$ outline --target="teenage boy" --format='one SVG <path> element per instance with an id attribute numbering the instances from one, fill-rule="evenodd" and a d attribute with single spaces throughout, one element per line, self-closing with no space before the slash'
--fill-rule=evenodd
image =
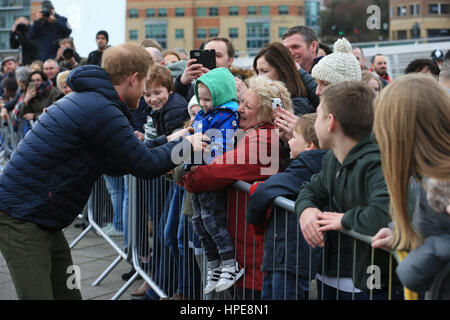
<path id="1" fill-rule="evenodd" d="M 320 104 L 317 109 L 318 116 L 314 126 L 321 148 L 332 150 L 325 155 L 320 173 L 312 177 L 310 181 L 303 184 L 294 208 L 299 216 L 300 226 L 305 239 L 312 248 L 317 246 L 322 247 L 328 242 L 325 231 L 350 229 L 362 234 L 373 235 L 382 227 L 386 227 L 391 220 L 389 213 L 389 195 L 382 171 L 379 149 L 371 134 L 374 115 L 373 107 L 374 93 L 361 81 L 350 81 L 329 85 L 322 94 Z M 356 256 L 353 283 L 357 290 L 355 299 L 369 299 L 369 289 L 373 289 L 373 299 L 388 299 L 389 255 L 386 251 L 374 250 L 374 261 L 370 261 L 372 252 L 370 245 L 355 240 L 353 251 Z M 345 288 L 353 285 L 348 283 L 342 283 L 338 287 L 340 299 L 351 299 L 353 294 Z M 336 299 L 336 289 L 326 284 L 323 290 L 325 299 Z M 394 277 L 393 281 L 394 287 L 392 298 L 402 298 L 401 289 L 398 279 Z M 321 292 L 321 282 L 328 283 L 328 268 L 318 286 Z M 352 261 L 344 261 L 339 262 L 347 268 L 352 266 Z M 327 204 L 330 208 L 330 212 L 321 211 Z M 367 268 L 373 264 L 374 269 Z"/>

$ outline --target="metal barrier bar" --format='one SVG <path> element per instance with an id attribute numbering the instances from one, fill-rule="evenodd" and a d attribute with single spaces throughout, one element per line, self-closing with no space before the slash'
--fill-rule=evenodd
<path id="1" fill-rule="evenodd" d="M 337 252 L 338 260 L 336 274 L 337 272 L 337 282 L 336 299 L 339 299 L 340 280 L 341 280 L 340 274 L 341 256 L 341 234 L 346 235 L 354 239 L 353 242 L 353 264 L 352 279 L 355 279 L 356 251 L 356 244 L 358 240 L 371 245 L 371 236 L 363 235 L 351 230 L 344 230 L 338 233 L 337 246 Z M 282 197 L 278 197 L 273 201 L 274 209 L 273 208 L 275 217 L 280 215 L 295 214 L 295 202 Z M 388 299 L 391 299 L 392 295 L 392 255 L 398 263 L 400 261 L 395 251 L 384 250 L 390 253 L 389 259 L 390 263 L 389 270 Z M 249 192 L 250 184 L 240 181 L 234 183 L 234 187 L 245 192 Z M 324 274 L 325 260 L 324 250 L 322 253 L 322 274 Z M 287 244 L 287 237 L 285 233 L 285 257 L 288 251 Z M 375 249 L 371 248 L 372 265 L 374 265 L 374 255 Z M 373 295 L 373 286 L 369 290 L 369 297 L 372 301 Z M 308 296 L 311 300 L 312 295 L 311 288 L 311 278 L 309 282 L 310 285 Z M 284 281 L 287 282 L 287 266 L 285 265 L 285 271 Z M 273 269 L 275 269 L 275 250 L 273 253 Z M 352 299 L 355 299 L 354 286 L 351 293 Z M 274 218 L 274 233 L 277 228 L 276 223 L 277 219 Z M 324 284 L 322 281 L 322 298 L 323 300 Z M 273 245 L 275 249 L 275 234 L 274 236 Z M 284 209 L 284 212 L 280 212 L 279 208 Z M 285 227 L 285 232 L 287 232 L 287 223 Z M 297 285 L 296 287 L 296 298 L 297 296 Z M 284 262 L 287 264 L 287 257 Z M 298 234 L 297 236 L 297 246 L 298 244 Z M 310 275 L 311 273 L 311 263 L 310 265 Z M 285 218 L 286 224 L 288 220 Z M 310 257 L 311 255 L 311 247 L 310 249 Z M 286 299 L 286 291 L 284 296 Z"/>
<path id="2" fill-rule="evenodd" d="M 130 251 L 130 241 L 128 241 L 127 246 L 121 245 L 117 242 L 124 240 L 120 232 L 124 233 L 124 229 L 121 231 L 116 229 L 112 230 L 114 226 L 114 219 L 121 222 L 116 224 L 123 227 L 125 221 L 123 218 L 123 210 L 122 206 L 114 208 L 112 203 L 112 199 L 119 203 L 123 204 L 123 196 L 119 201 L 118 194 L 111 195 L 106 186 L 104 178 L 102 176 L 93 186 L 91 195 L 88 202 L 88 212 L 89 230 L 94 229 L 98 235 L 105 239 L 108 243 L 119 255 L 98 278 L 94 281 L 92 285 L 95 286 L 99 285 L 114 268 L 124 259 L 128 261 L 131 259 Z M 116 180 L 117 184 L 113 184 L 112 188 L 125 188 L 125 181 L 123 176 L 111 178 Z M 109 223 L 109 230 L 103 226 L 105 223 Z M 117 237 L 113 233 L 117 231 Z M 122 179 L 122 186 L 120 183 L 120 179 Z M 120 212 L 114 212 L 115 210 L 120 210 Z M 113 237 L 117 239 L 118 238 L 120 240 L 114 240 Z M 118 298 L 117 294 L 114 298 Z"/>

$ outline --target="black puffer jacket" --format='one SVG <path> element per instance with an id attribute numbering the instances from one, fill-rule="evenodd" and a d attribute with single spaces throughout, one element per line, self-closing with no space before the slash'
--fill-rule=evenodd
<path id="1" fill-rule="evenodd" d="M 69 225 L 81 211 L 88 199 L 94 182 L 103 174 L 118 176 L 129 173 L 142 178 L 153 178 L 168 172 L 176 166 L 171 160 L 171 151 L 179 141 L 167 142 L 165 135 L 144 145 L 135 135 L 129 121 L 131 117 L 128 107 L 121 101 L 106 72 L 101 67 L 89 65 L 76 68 L 69 75 L 67 82 L 74 92 L 57 101 L 46 110 L 20 143 L 0 176 L 0 210 L 15 218 L 33 222 L 48 229 L 61 229 Z"/>
<path id="2" fill-rule="evenodd" d="M 183 128 L 185 122 L 189 119 L 189 115 L 187 107 L 187 102 L 180 94 L 176 93 L 171 93 L 169 98 L 165 105 L 159 110 L 151 110 L 150 115 L 153 119 L 154 124 L 155 124 L 158 136 L 163 135 L 169 135 L 173 133 L 176 129 Z"/>
<path id="3" fill-rule="evenodd" d="M 305 114 L 314 113 L 316 108 L 312 105 L 307 97 L 291 97 L 291 102 L 292 100 L 294 114 L 297 116 L 300 116 Z"/>

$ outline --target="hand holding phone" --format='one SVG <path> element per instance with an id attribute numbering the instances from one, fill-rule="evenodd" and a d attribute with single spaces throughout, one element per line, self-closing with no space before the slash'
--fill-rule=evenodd
<path id="1" fill-rule="evenodd" d="M 216 68 L 216 57 L 215 50 L 213 49 L 211 50 L 191 50 L 190 53 L 190 59 L 196 59 L 197 63 L 201 64 L 206 68 L 210 70 Z"/>
<path id="2" fill-rule="evenodd" d="M 279 98 L 271 98 L 271 101 L 272 107 L 275 111 L 276 110 L 279 108 L 284 108 L 284 106 L 282 100 Z"/>

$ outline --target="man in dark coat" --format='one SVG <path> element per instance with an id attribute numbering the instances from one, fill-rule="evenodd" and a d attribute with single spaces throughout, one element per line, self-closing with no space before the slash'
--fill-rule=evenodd
<path id="1" fill-rule="evenodd" d="M 0 176 L 0 249 L 6 259 L 19 299 L 81 299 L 80 291 L 76 287 L 68 286 L 70 274 L 66 273 L 72 262 L 69 246 L 61 230 L 71 224 L 84 207 L 89 197 L 93 184 L 104 174 L 115 176 L 130 174 L 143 178 L 155 178 L 165 173 L 177 166 L 172 161 L 172 149 L 180 143 L 184 150 L 191 150 L 190 142 L 201 145 L 201 135 L 193 135 L 182 139 L 189 129 L 182 130 L 168 137 L 162 136 L 145 144 L 136 137 L 130 123 L 132 117 L 128 108 L 136 109 L 144 90 L 152 60 L 146 50 L 131 43 L 113 47 L 104 57 L 103 68 L 96 66 L 81 66 L 70 73 L 67 82 L 74 92 L 51 105 L 30 130 L 16 150 Z"/>
<path id="2" fill-rule="evenodd" d="M 109 36 L 107 32 L 103 30 L 97 32 L 96 37 L 96 41 L 98 49 L 93 51 L 89 53 L 88 57 L 87 64 L 97 65 L 100 66 L 101 64 L 103 53 L 109 46 L 108 45 L 109 40 Z"/>
<path id="3" fill-rule="evenodd" d="M 11 29 L 10 38 L 10 47 L 13 49 L 20 49 L 21 53 L 21 59 L 20 63 L 23 65 L 30 65 L 34 61 L 39 59 L 39 46 L 37 41 L 31 40 L 29 39 L 30 29 L 30 23 L 27 18 L 23 17 L 18 17 Z"/>
<path id="4" fill-rule="evenodd" d="M 68 23 L 67 18 L 59 15 L 55 11 L 54 7 L 50 1 L 42 1 L 42 11 L 37 12 L 35 20 L 30 31 L 30 39 L 39 41 L 39 55 L 41 61 L 45 61 L 48 59 L 55 59 L 57 51 L 59 47 L 59 40 L 66 38 L 71 34 L 72 30 Z"/>

